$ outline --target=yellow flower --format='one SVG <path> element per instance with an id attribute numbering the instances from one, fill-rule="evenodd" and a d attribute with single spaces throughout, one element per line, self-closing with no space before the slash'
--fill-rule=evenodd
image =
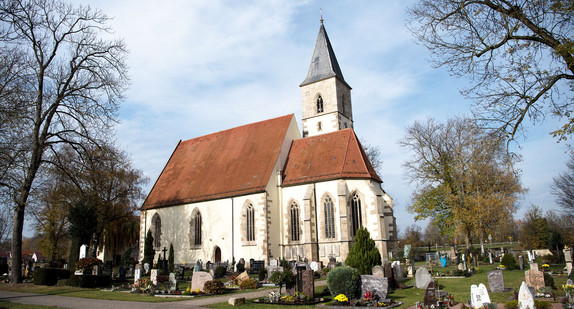
<path id="1" fill-rule="evenodd" d="M 344 302 L 348 302 L 348 298 L 343 294 L 340 294 L 338 295 L 334 298 L 336 301 L 344 303 Z"/>

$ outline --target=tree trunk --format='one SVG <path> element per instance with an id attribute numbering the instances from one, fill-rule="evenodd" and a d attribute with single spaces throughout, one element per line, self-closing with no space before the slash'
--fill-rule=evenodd
<path id="1" fill-rule="evenodd" d="M 12 240 L 11 248 L 12 258 L 12 265 L 11 280 L 12 284 L 21 283 L 22 281 L 21 267 L 22 265 L 22 237 L 24 218 L 24 209 L 23 205 L 18 205 L 15 210 L 14 215 L 13 223 Z"/>

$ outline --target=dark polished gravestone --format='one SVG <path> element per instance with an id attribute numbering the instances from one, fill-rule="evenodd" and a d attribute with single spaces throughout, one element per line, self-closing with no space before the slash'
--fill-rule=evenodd
<path id="1" fill-rule="evenodd" d="M 490 292 L 504 292 L 505 289 L 504 284 L 503 271 L 501 270 L 495 270 L 487 272 L 488 281 L 490 290 Z"/>
<path id="2" fill-rule="evenodd" d="M 386 299 L 387 297 L 389 285 L 388 282 L 388 278 L 381 277 L 370 275 L 361 275 L 361 295 L 365 295 L 367 291 L 375 292 L 379 297 L 381 301 Z"/>
<path id="3" fill-rule="evenodd" d="M 425 306 L 432 306 L 430 305 L 436 306 L 437 301 L 436 294 L 437 284 L 433 281 L 432 281 L 427 285 L 424 297 L 424 302 L 423 302 Z"/>

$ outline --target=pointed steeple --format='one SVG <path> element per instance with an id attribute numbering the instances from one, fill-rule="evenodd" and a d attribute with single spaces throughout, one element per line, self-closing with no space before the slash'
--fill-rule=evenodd
<path id="1" fill-rule="evenodd" d="M 331 77 L 336 77 L 345 83 L 342 72 L 337 61 L 336 57 L 323 24 L 323 20 L 321 17 L 321 23 L 312 58 L 307 77 L 301 84 L 300 86 L 302 86 L 316 82 Z"/>

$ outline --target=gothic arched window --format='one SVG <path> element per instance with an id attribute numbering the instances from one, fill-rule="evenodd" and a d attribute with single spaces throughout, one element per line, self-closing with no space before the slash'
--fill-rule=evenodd
<path id="1" fill-rule="evenodd" d="M 351 201 L 351 236 L 355 236 L 356 235 L 356 231 L 362 226 L 361 211 L 361 201 L 359 196 L 356 192 L 352 194 Z"/>
<path id="2" fill-rule="evenodd" d="M 247 241 L 255 241 L 255 233 L 254 218 L 255 216 L 254 211 L 254 207 L 250 204 L 249 204 L 246 211 L 246 217 L 247 221 L 246 230 Z"/>
<path id="3" fill-rule="evenodd" d="M 299 241 L 300 239 L 299 215 L 299 208 L 296 202 L 291 203 L 290 212 L 290 227 L 291 241 Z"/>
<path id="4" fill-rule="evenodd" d="M 324 204 L 325 224 L 325 237 L 328 238 L 335 238 L 335 230 L 334 213 L 334 209 L 332 200 L 330 196 L 326 196 L 324 200 Z"/>
<path id="5" fill-rule="evenodd" d="M 317 113 L 322 113 L 324 111 L 323 106 L 323 100 L 320 94 L 317 99 Z"/>
<path id="6" fill-rule="evenodd" d="M 160 215 L 156 213 L 152 218 L 152 226 L 153 242 L 153 246 L 155 250 L 159 250 L 161 246 L 161 220 Z"/>
<path id="7" fill-rule="evenodd" d="M 202 217 L 200 212 L 198 209 L 194 209 L 190 221 L 190 230 L 189 235 L 190 245 L 191 247 L 200 246 L 202 243 Z"/>

